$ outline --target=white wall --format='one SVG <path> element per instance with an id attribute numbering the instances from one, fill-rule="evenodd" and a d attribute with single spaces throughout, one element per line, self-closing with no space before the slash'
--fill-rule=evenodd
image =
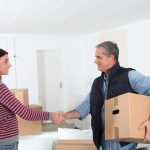
<path id="1" fill-rule="evenodd" d="M 38 104 L 41 101 L 38 99 L 37 76 L 37 61 L 36 54 L 37 50 L 52 49 L 59 49 L 64 51 L 64 64 L 63 62 L 64 70 L 63 80 L 64 84 L 64 100 L 63 104 L 64 110 L 69 110 L 73 108 L 79 104 L 85 96 L 90 90 L 92 82 L 101 73 L 97 70 L 97 66 L 94 64 L 95 54 L 95 46 L 99 43 L 105 40 L 110 40 L 115 41 L 118 45 L 120 49 L 120 61 L 121 65 L 135 68 L 139 71 L 147 75 L 150 75 L 149 67 L 150 63 L 149 59 L 150 53 L 149 48 L 150 50 L 149 38 L 150 40 L 150 30 L 149 28 L 150 24 L 150 20 L 133 24 L 129 25 L 126 27 L 119 28 L 101 32 L 94 33 L 86 35 L 78 36 L 56 35 L 40 35 L 6 34 L 0 34 L 0 46 L 5 49 L 9 51 L 12 65 L 15 66 L 15 61 L 13 56 L 15 55 L 14 50 L 16 53 L 16 70 L 12 66 L 9 76 L 5 80 L 10 88 L 29 88 L 29 97 L 30 103 Z"/>
<path id="2" fill-rule="evenodd" d="M 83 84 L 84 89 L 83 91 L 89 92 L 91 87 L 91 85 L 94 79 L 100 75 L 100 73 L 97 69 L 97 65 L 95 63 L 94 65 L 95 55 L 95 47 L 99 42 L 100 44 L 100 33 L 98 32 L 90 34 L 87 35 L 84 35 L 80 37 L 80 44 L 82 48 L 82 49 L 84 52 L 84 66 L 85 68 Z"/>
<path id="3" fill-rule="evenodd" d="M 0 40 L 2 48 L 3 48 L 9 51 L 10 50 L 10 48 L 13 52 L 15 48 L 16 54 L 16 67 L 17 73 L 16 72 L 17 84 L 16 86 L 16 80 L 13 76 L 9 75 L 15 82 L 10 81 L 6 81 L 7 84 L 10 85 L 10 88 L 29 88 L 29 100 L 31 104 L 35 103 L 36 104 L 40 103 L 38 99 L 37 77 L 37 61 L 36 54 L 37 50 L 42 49 L 60 49 L 64 50 L 64 92 L 65 90 L 64 97 L 65 101 L 64 102 L 64 108 L 70 105 L 71 105 L 75 95 L 76 91 L 80 89 L 80 82 L 81 84 L 80 74 L 82 77 L 83 67 L 82 62 L 81 57 L 82 59 L 82 53 L 79 45 L 79 41 L 77 37 L 75 35 L 74 37 L 70 36 L 40 35 L 13 35 L 9 34 L 7 35 L 1 35 L 1 39 L 5 39 L 4 40 Z M 15 39 L 15 46 L 12 46 L 12 41 L 14 41 Z M 6 46 L 2 46 L 6 44 L 2 44 L 7 42 L 8 47 Z M 70 103 L 67 102 L 70 101 Z M 6 38 L 3 37 L 8 37 Z M 8 49 L 9 46 L 9 50 Z"/>
<path id="4" fill-rule="evenodd" d="M 150 76 L 150 60 L 149 62 L 150 56 L 150 24 L 150 20 L 146 20 L 148 21 L 145 21 L 129 25 L 128 26 L 128 33 L 127 37 L 128 41 L 128 47 L 127 51 L 128 55 L 128 62 L 129 66 L 134 68 L 138 71 L 139 71 L 144 74 Z"/>
<path id="5" fill-rule="evenodd" d="M 71 80 L 73 79 L 69 78 L 67 79 L 69 84 L 70 84 L 69 94 L 72 99 L 68 99 L 66 102 L 66 110 L 69 110 L 75 108 L 84 98 L 90 91 L 93 80 L 94 79 L 101 74 L 97 71 L 97 67 L 94 63 L 95 55 L 95 47 L 98 42 L 99 44 L 99 33 L 92 33 L 94 34 L 85 35 L 78 37 L 78 42 L 76 46 L 77 48 L 76 52 L 74 52 L 70 49 L 69 53 L 68 51 L 68 56 L 70 55 L 71 57 L 69 61 L 68 62 L 72 67 L 72 65 L 77 67 L 75 68 L 70 68 L 69 73 L 67 74 L 71 74 L 69 76 L 72 74 L 74 81 L 72 82 Z M 74 57 L 71 56 L 73 56 L 72 53 L 74 53 Z M 73 74 L 71 73 L 74 72 Z"/>

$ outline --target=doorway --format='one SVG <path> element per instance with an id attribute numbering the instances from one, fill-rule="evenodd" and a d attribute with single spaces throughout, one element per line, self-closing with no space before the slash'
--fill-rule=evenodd
<path id="1" fill-rule="evenodd" d="M 63 109 L 63 57 L 62 53 L 63 54 L 61 50 L 38 50 L 37 53 L 37 62 L 38 80 L 38 94 L 39 100 L 42 104 L 43 108 L 43 110 L 48 111 L 58 111 Z"/>

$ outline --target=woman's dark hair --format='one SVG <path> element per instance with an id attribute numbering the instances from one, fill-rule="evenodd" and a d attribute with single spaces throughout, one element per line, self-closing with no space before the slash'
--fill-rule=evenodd
<path id="1" fill-rule="evenodd" d="M 8 55 L 8 52 L 0 48 L 0 57 L 3 57 L 4 55 Z"/>
<path id="2" fill-rule="evenodd" d="M 0 58 L 4 56 L 4 55 L 8 55 L 8 52 L 0 48 Z M 0 75 L 0 82 L 2 78 Z"/>

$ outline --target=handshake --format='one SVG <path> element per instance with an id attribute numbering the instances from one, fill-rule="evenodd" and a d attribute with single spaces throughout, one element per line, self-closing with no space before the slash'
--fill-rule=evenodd
<path id="1" fill-rule="evenodd" d="M 65 120 L 69 119 L 67 117 L 67 113 L 60 111 L 58 112 L 53 112 L 52 122 L 56 124 L 57 125 L 59 125 L 63 123 L 64 121 L 65 123 Z"/>

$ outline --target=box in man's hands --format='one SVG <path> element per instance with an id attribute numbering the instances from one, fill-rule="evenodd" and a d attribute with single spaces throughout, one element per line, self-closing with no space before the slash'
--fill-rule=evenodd
<path id="1" fill-rule="evenodd" d="M 121 95 L 110 99 L 105 101 L 105 139 L 108 140 L 130 141 L 137 142 L 143 142 L 143 141 L 145 134 L 145 128 L 141 129 L 137 128 L 141 125 L 141 123 L 146 120 L 150 117 L 150 97 L 137 94 L 130 93 L 126 93 L 126 94 Z"/>

